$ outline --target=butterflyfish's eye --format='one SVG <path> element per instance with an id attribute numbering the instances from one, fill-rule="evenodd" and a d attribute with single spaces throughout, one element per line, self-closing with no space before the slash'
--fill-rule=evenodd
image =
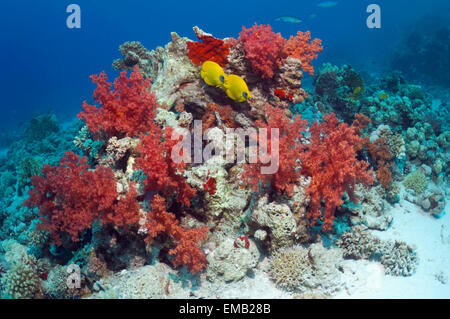
<path id="1" fill-rule="evenodd" d="M 249 98 L 248 97 L 247 91 L 246 93 L 245 90 L 242 94 L 245 99 Z"/>
<path id="2" fill-rule="evenodd" d="M 219 78 L 220 80 L 220 81 L 224 83 L 224 76 L 222 75 L 221 74 Z"/>

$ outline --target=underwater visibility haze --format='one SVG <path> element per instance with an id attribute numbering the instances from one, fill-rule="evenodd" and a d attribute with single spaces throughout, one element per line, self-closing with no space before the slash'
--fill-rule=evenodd
<path id="1" fill-rule="evenodd" d="M 2 69 L 0 135 L 0 299 L 215 299 L 238 298 L 288 299 L 347 298 L 450 298 L 450 208 L 449 204 L 450 140 L 450 3 L 445 0 L 244 1 L 230 5 L 208 1 L 175 2 L 159 1 L 3 1 L 1 14 Z"/>

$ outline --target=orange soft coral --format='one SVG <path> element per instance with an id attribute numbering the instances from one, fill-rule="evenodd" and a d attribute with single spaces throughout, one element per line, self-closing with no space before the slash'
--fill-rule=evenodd
<path id="1" fill-rule="evenodd" d="M 392 174 L 390 168 L 390 161 L 394 158 L 385 139 L 384 138 L 380 138 L 372 142 L 368 141 L 366 145 L 369 154 L 372 161 L 376 163 L 377 168 L 376 173 L 377 178 L 381 185 L 386 189 L 388 189 L 392 182 Z"/>
<path id="2" fill-rule="evenodd" d="M 147 190 L 161 192 L 166 195 L 170 196 L 176 193 L 178 201 L 186 206 L 190 206 L 190 199 L 195 196 L 196 190 L 188 185 L 183 175 L 185 164 L 182 160 L 179 164 L 172 160 L 171 154 L 172 148 L 180 141 L 171 139 L 173 129 L 167 125 L 163 136 L 163 131 L 154 124 L 147 134 L 140 136 L 141 142 L 136 149 L 140 155 L 136 160 L 137 167 L 141 169 L 147 177 L 144 182 Z"/>
<path id="3" fill-rule="evenodd" d="M 29 207 L 38 207 L 41 218 L 41 228 L 49 232 L 55 242 L 61 244 L 61 234 L 68 234 L 73 241 L 79 241 L 80 234 L 85 230 L 91 228 L 93 222 L 99 220 L 104 224 L 111 224 L 118 226 L 127 227 L 138 222 L 139 211 L 140 207 L 136 199 L 137 195 L 133 185 L 131 185 L 129 193 L 124 197 L 118 200 L 118 194 L 116 190 L 116 180 L 112 169 L 100 166 L 93 170 L 89 170 L 86 157 L 80 157 L 72 152 L 68 152 L 60 161 L 59 166 L 44 165 L 41 176 L 34 176 L 30 179 L 34 187 L 30 192 L 30 196 L 23 204 Z"/>
<path id="4" fill-rule="evenodd" d="M 155 116 L 155 111 L 158 106 L 157 100 L 153 92 L 151 94 L 151 78 L 144 79 L 137 66 L 128 78 L 126 71 L 121 72 L 118 78 L 115 79 L 114 83 L 110 83 L 105 72 L 91 76 L 92 81 L 97 85 L 93 96 L 95 101 L 99 103 L 100 107 L 83 102 L 83 106 L 84 112 L 78 113 L 78 118 L 84 120 L 90 132 L 96 135 L 100 133 L 110 136 L 116 136 L 120 137 L 124 136 L 135 137 L 147 131 L 151 125 Z"/>
<path id="5" fill-rule="evenodd" d="M 354 188 L 356 184 L 361 183 L 369 184 L 373 183 L 372 171 L 367 171 L 369 164 L 356 158 L 356 151 L 355 146 L 360 143 L 361 137 L 357 134 L 353 128 L 344 123 L 339 124 L 335 114 L 323 115 L 324 122 L 315 122 L 310 129 L 311 136 L 310 143 L 308 150 L 301 154 L 302 174 L 311 176 L 311 182 L 307 190 L 307 192 L 311 198 L 310 208 L 307 215 L 312 219 L 312 225 L 323 215 L 324 217 L 323 230 L 328 230 L 332 228 L 335 210 L 340 207 L 343 202 L 342 197 L 346 191 L 352 201 L 356 201 L 354 194 Z M 324 204 L 323 214 L 322 211 L 322 200 Z"/>
<path id="6" fill-rule="evenodd" d="M 297 58 L 301 60 L 302 64 L 301 68 L 306 72 L 312 75 L 314 74 L 314 69 L 311 63 L 312 60 L 317 58 L 319 53 L 321 53 L 323 49 L 321 39 L 315 39 L 310 42 L 311 38 L 311 34 L 310 31 L 303 32 L 299 31 L 295 37 L 291 36 L 289 40 L 285 44 L 282 49 L 282 54 L 285 59 L 289 56 Z"/>
<path id="7" fill-rule="evenodd" d="M 146 241 L 150 241 L 161 233 L 166 233 L 177 246 L 173 249 L 169 250 L 169 254 L 176 256 L 172 261 L 175 267 L 186 265 L 192 273 L 196 273 L 206 266 L 206 259 L 205 255 L 199 246 L 198 242 L 207 238 L 208 227 L 204 226 L 197 228 L 186 229 L 180 226 L 179 223 L 174 214 L 167 212 L 165 205 L 165 199 L 156 194 L 151 202 L 152 211 L 148 212 L 146 226 L 148 233 Z"/>
<path id="8" fill-rule="evenodd" d="M 253 72 L 263 78 L 273 78 L 275 70 L 277 70 L 282 58 L 281 54 L 281 50 L 286 41 L 281 35 L 280 33 L 275 33 L 270 25 L 259 25 L 255 23 L 251 28 L 247 28 L 243 27 L 238 39 L 238 42 L 242 43 L 246 55 L 246 59 L 250 62 Z"/>
<path id="9" fill-rule="evenodd" d="M 192 62 L 197 65 L 202 65 L 206 61 L 212 61 L 217 63 L 223 67 L 228 63 L 227 55 L 230 53 L 229 45 L 224 43 L 224 41 L 213 37 L 208 35 L 201 35 L 197 34 L 198 39 L 202 42 L 196 42 L 188 41 L 187 44 L 188 55 Z"/>
<path id="10" fill-rule="evenodd" d="M 285 192 L 290 195 L 292 194 L 295 184 L 300 176 L 298 157 L 304 146 L 302 132 L 306 130 L 307 125 L 307 121 L 298 116 L 293 119 L 288 118 L 284 112 L 278 108 L 267 105 L 266 113 L 267 123 L 262 121 L 256 121 L 257 127 L 267 129 L 267 154 L 271 154 L 271 149 L 274 143 L 278 143 L 279 147 L 278 155 L 279 157 L 278 164 L 278 171 L 273 174 L 262 174 L 261 168 L 269 165 L 261 163 L 261 155 L 256 164 L 244 164 L 244 172 L 242 175 L 243 179 L 247 182 L 256 190 L 259 186 L 259 182 L 268 183 L 277 190 L 278 193 Z M 271 133 L 271 129 L 276 129 L 280 132 L 277 140 Z M 259 145 L 260 149 L 263 146 Z"/>
<path id="11" fill-rule="evenodd" d="M 202 124 L 203 132 L 210 128 L 217 126 L 222 126 L 218 124 L 221 123 L 229 128 L 234 128 L 238 127 L 237 123 L 233 119 L 233 115 L 235 112 L 231 106 L 227 105 L 222 107 L 217 104 L 212 103 L 208 103 L 206 107 L 206 111 L 202 117 Z"/>

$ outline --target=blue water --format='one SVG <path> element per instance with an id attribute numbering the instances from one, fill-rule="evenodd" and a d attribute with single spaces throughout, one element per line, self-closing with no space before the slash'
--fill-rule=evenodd
<path id="1" fill-rule="evenodd" d="M 386 61 L 392 47 L 408 29 L 426 15 L 441 15 L 450 12 L 450 3 L 446 0 L 423 1 L 417 0 L 379 0 L 375 2 L 382 7 L 382 29 L 368 29 L 365 24 L 367 16 L 366 6 L 375 1 L 355 0 L 340 0 L 337 6 L 330 8 L 321 8 L 316 5 L 321 1 L 298 0 L 294 1 L 243 1 L 228 4 L 220 1 L 147 1 L 129 0 L 91 1 L 81 0 L 73 1 L 82 7 L 82 29 L 68 29 L 65 22 L 67 17 L 66 6 L 72 2 L 45 0 L 4 0 L 1 5 L 0 20 L 2 50 L 0 56 L 2 63 L 0 128 L 6 129 L 28 120 L 39 113 L 51 110 L 63 121 L 71 119 L 80 109 L 82 101 L 91 97 L 93 87 L 88 75 L 106 70 L 112 79 L 115 74 L 111 66 L 112 61 L 120 56 L 118 48 L 122 42 L 134 40 L 141 41 L 149 50 L 170 41 L 170 32 L 175 30 L 178 34 L 194 39 L 193 26 L 197 25 L 217 37 L 237 37 L 243 25 L 249 27 L 255 22 L 262 24 L 271 24 L 276 31 L 287 37 L 299 31 L 311 30 L 313 36 L 323 39 L 324 51 L 314 65 L 320 65 L 325 61 L 338 64 L 347 63 L 373 71 L 382 71 L 386 69 Z M 274 21 L 277 16 L 289 14 L 302 19 L 300 25 Z M 309 18 L 311 14 L 317 15 L 314 19 Z"/>

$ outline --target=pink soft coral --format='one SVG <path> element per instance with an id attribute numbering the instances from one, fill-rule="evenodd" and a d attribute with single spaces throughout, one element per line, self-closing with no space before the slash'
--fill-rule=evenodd
<path id="1" fill-rule="evenodd" d="M 255 22 L 254 26 L 248 29 L 244 27 L 243 28 L 239 36 L 238 41 L 242 43 L 246 56 L 249 61 L 254 72 L 264 78 L 272 78 L 282 59 L 281 51 L 286 41 L 281 35 L 280 33 L 274 33 L 270 25 L 257 25 Z"/>
<path id="2" fill-rule="evenodd" d="M 302 69 L 312 75 L 314 74 L 314 69 L 311 63 L 312 60 L 317 58 L 319 53 L 321 53 L 323 49 L 321 39 L 315 39 L 310 42 L 311 38 L 311 33 L 308 31 L 304 33 L 299 30 L 295 37 L 291 36 L 282 49 L 282 53 L 284 57 L 291 56 L 300 59 L 302 63 Z"/>
<path id="3" fill-rule="evenodd" d="M 147 177 L 145 181 L 145 185 L 147 190 L 159 191 L 169 196 L 176 192 L 178 201 L 186 206 L 190 206 L 190 199 L 195 196 L 196 190 L 187 184 L 183 175 L 185 164 L 182 160 L 179 164 L 172 160 L 171 154 L 172 148 L 180 141 L 171 139 L 173 129 L 167 126 L 163 137 L 163 131 L 155 125 L 152 125 L 152 129 L 148 133 L 140 137 L 141 141 L 136 150 L 141 154 L 136 161 L 137 166 L 142 170 Z"/>
<path id="4" fill-rule="evenodd" d="M 100 220 L 105 224 L 113 224 L 117 226 L 128 226 L 138 222 L 139 205 L 136 200 L 136 192 L 132 186 L 127 196 L 119 200 L 113 171 L 109 168 L 100 166 L 93 170 L 89 170 L 86 157 L 80 157 L 72 152 L 68 152 L 60 161 L 59 166 L 44 165 L 41 176 L 32 176 L 31 181 L 34 187 L 30 192 L 30 197 L 23 203 L 29 207 L 38 207 L 43 229 L 49 231 L 56 244 L 61 244 L 61 233 L 68 233 L 73 241 L 78 241 L 80 233 L 86 229 L 90 229 L 93 221 Z"/>
<path id="5" fill-rule="evenodd" d="M 342 197 L 345 191 L 355 203 L 354 188 L 357 183 L 372 184 L 374 179 L 372 175 L 372 171 L 367 171 L 369 165 L 367 162 L 357 159 L 357 145 L 361 145 L 362 139 L 353 128 L 344 123 L 339 124 L 335 114 L 323 115 L 324 122 L 315 122 L 310 129 L 311 136 L 310 143 L 308 150 L 301 154 L 302 174 L 311 176 L 311 183 L 306 192 L 311 196 L 311 202 L 308 214 L 314 224 L 322 215 L 321 203 L 324 202 L 324 209 L 323 213 L 324 217 L 323 230 L 328 230 L 332 228 L 335 210 L 343 204 Z"/>
<path id="6" fill-rule="evenodd" d="M 125 136 L 134 137 L 148 130 L 155 116 L 155 111 L 158 106 L 157 100 L 154 94 L 150 92 L 151 88 L 151 78 L 144 79 L 137 65 L 128 78 L 127 72 L 123 71 L 113 84 L 107 81 L 107 76 L 105 72 L 91 76 L 92 81 L 97 85 L 93 96 L 95 101 L 102 106 L 90 105 L 85 102 L 83 104 L 84 111 L 78 114 L 79 120 L 84 119 L 89 130 L 94 134 L 103 133 L 109 136 Z"/>
<path id="7" fill-rule="evenodd" d="M 256 125 L 260 128 L 267 129 L 267 153 L 270 156 L 273 143 L 278 143 L 279 147 L 278 155 L 279 157 L 278 164 L 278 171 L 273 174 L 264 174 L 260 171 L 263 166 L 267 166 L 270 164 L 263 164 L 260 157 L 257 163 L 253 164 L 244 164 L 244 169 L 243 178 L 256 190 L 258 187 L 259 182 L 269 183 L 280 193 L 284 191 L 288 194 L 292 194 L 294 186 L 300 176 L 299 163 L 298 159 L 300 154 L 304 147 L 302 131 L 306 131 L 307 121 L 298 116 L 293 119 L 289 119 L 284 112 L 277 108 L 267 105 L 266 112 L 267 123 L 262 121 L 256 121 Z M 279 136 L 277 140 L 271 133 L 272 129 L 278 130 Z"/>
<path id="8" fill-rule="evenodd" d="M 183 265 L 187 266 L 192 273 L 196 273 L 206 266 L 206 259 L 205 255 L 198 245 L 199 241 L 207 238 L 208 227 L 204 226 L 197 228 L 186 229 L 180 226 L 179 223 L 174 214 L 167 212 L 165 205 L 165 199 L 156 194 L 151 202 L 152 211 L 148 212 L 146 226 L 148 233 L 146 241 L 150 241 L 161 233 L 164 233 L 168 235 L 177 246 L 173 249 L 169 250 L 169 254 L 176 256 L 172 261 L 175 267 Z"/>

